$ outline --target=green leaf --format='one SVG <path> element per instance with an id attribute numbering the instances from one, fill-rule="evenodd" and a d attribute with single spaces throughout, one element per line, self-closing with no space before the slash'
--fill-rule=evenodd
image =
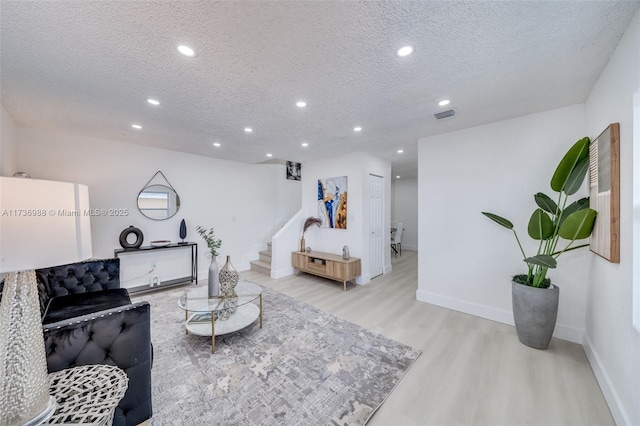
<path id="1" fill-rule="evenodd" d="M 554 268 L 558 265 L 556 261 L 551 255 L 538 255 L 530 257 L 523 260 L 528 264 L 536 265 L 549 268 Z"/>
<path id="2" fill-rule="evenodd" d="M 565 186 L 564 191 L 567 195 L 571 195 L 577 192 L 582 185 L 583 182 L 589 168 L 589 158 L 588 156 L 578 162 L 572 172 L 568 178 Z"/>
<path id="3" fill-rule="evenodd" d="M 571 213 L 565 220 L 560 227 L 559 234 L 562 238 L 573 241 L 583 239 L 589 237 L 592 231 L 597 213 L 595 210 L 588 208 Z"/>
<path id="4" fill-rule="evenodd" d="M 530 219 L 528 226 L 528 232 L 530 237 L 537 240 L 546 240 L 553 236 L 554 230 L 553 222 L 548 215 L 541 209 L 536 209 L 533 213 Z"/>
<path id="5" fill-rule="evenodd" d="M 484 215 L 500 225 L 504 227 L 509 229 L 513 229 L 513 224 L 508 220 L 497 215 L 491 213 L 485 212 L 480 212 Z"/>
<path id="6" fill-rule="evenodd" d="M 555 201 L 553 201 L 550 197 L 543 193 L 539 193 L 535 194 L 534 198 L 537 205 L 544 210 L 554 215 L 556 215 L 558 211 L 558 207 Z"/>
<path id="7" fill-rule="evenodd" d="M 590 140 L 588 137 L 584 137 L 576 142 L 569 150 L 562 159 L 557 167 L 551 180 L 551 187 L 554 191 L 559 192 L 563 191 L 569 177 L 578 163 L 586 157 L 588 157 Z"/>
<path id="8" fill-rule="evenodd" d="M 560 226 L 565 221 L 568 216 L 577 211 L 582 210 L 589 207 L 589 197 L 585 197 L 574 202 L 565 208 L 561 213 L 560 222 Z"/>

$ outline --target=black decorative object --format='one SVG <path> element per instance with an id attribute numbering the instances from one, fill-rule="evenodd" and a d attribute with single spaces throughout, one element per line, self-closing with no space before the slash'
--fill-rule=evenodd
<path id="1" fill-rule="evenodd" d="M 143 241 L 143 234 L 141 230 L 133 226 L 129 226 L 129 227 L 123 230 L 120 235 L 119 238 L 120 245 L 125 249 L 138 248 L 142 245 Z M 136 240 L 132 243 L 128 243 L 128 236 L 132 233 L 136 235 Z"/>
<path id="2" fill-rule="evenodd" d="M 179 237 L 183 240 L 177 244 L 184 244 L 186 243 L 184 239 L 185 239 L 187 235 L 187 231 L 186 224 L 184 219 L 182 219 L 180 224 L 179 233 Z"/>

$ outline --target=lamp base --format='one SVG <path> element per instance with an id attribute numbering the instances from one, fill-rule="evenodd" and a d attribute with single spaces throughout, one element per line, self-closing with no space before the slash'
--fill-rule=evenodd
<path id="1" fill-rule="evenodd" d="M 35 426 L 40 425 L 49 419 L 55 412 L 57 407 L 57 403 L 54 397 L 50 395 L 49 400 L 49 405 L 39 414 L 35 417 L 29 420 L 22 424 L 22 426 Z"/>
<path id="2" fill-rule="evenodd" d="M 55 412 L 55 400 L 51 402 L 50 389 L 50 381 L 48 377 L 39 299 L 35 271 L 10 272 L 6 277 L 2 300 L 0 304 L 0 402 L 0 425 L 11 425 L 32 424 L 33 419 L 45 416 L 53 409 Z"/>

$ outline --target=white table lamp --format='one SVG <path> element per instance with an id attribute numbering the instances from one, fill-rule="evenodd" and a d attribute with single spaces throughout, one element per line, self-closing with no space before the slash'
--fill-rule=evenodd
<path id="1" fill-rule="evenodd" d="M 0 426 L 40 424 L 55 411 L 55 400 L 50 396 L 38 291 L 35 273 L 36 269 L 81 261 L 91 257 L 91 238 L 88 191 L 86 185 L 31 179 L 0 177 L 0 273 L 7 273 L 0 308 Z"/>

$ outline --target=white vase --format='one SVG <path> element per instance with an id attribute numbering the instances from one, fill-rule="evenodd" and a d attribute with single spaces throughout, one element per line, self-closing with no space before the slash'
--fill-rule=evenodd
<path id="1" fill-rule="evenodd" d="M 208 276 L 208 297 L 214 297 L 219 296 L 220 292 L 219 277 L 219 268 L 216 259 L 216 257 L 212 257 L 211 263 L 209 267 Z"/>

